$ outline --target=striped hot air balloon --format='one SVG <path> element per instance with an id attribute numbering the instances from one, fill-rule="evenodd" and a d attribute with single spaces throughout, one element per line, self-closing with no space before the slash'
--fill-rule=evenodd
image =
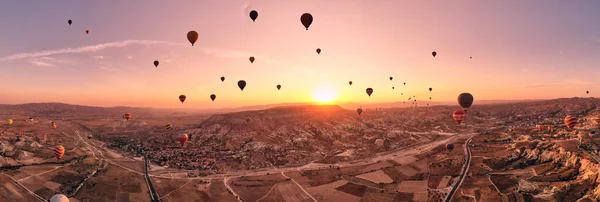
<path id="1" fill-rule="evenodd" d="M 544 126 L 542 125 L 536 125 L 536 127 L 538 130 L 539 131 L 543 131 Z"/>
<path id="2" fill-rule="evenodd" d="M 186 141 L 187 143 L 188 139 L 188 135 L 186 134 L 181 134 L 177 136 L 177 138 L 181 145 L 183 147 Z"/>
<path id="3" fill-rule="evenodd" d="M 65 152 L 65 148 L 61 145 L 59 145 L 57 146 L 52 149 L 54 153 L 54 155 L 58 158 L 56 159 L 61 159 L 63 156 Z"/>
<path id="4" fill-rule="evenodd" d="M 564 120 L 565 123 L 568 128 L 568 129 L 572 129 L 577 125 L 578 121 L 576 117 L 570 116 L 566 116 Z"/>
<path id="5" fill-rule="evenodd" d="M 165 126 L 166 129 L 171 129 L 172 128 L 172 124 L 171 123 L 167 123 Z"/>
<path id="6" fill-rule="evenodd" d="M 455 112 L 454 110 L 452 117 L 453 115 L 453 119 L 458 123 L 456 124 L 462 124 L 460 123 L 464 120 L 465 116 L 465 113 L 461 110 L 456 110 Z"/>

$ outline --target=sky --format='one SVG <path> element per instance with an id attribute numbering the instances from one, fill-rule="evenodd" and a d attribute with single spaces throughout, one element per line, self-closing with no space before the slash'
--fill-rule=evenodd
<path id="1" fill-rule="evenodd" d="M 597 22 L 600 17 L 600 1 L 588 0 L 577 1 L 537 0 L 474 1 L 468 0 L 442 1 L 377 0 L 294 0 L 276 1 L 268 0 L 96 1 L 37 1 L 3 1 L 0 13 L 0 103 L 11 104 L 38 102 L 61 102 L 73 104 L 104 106 L 130 106 L 172 108 L 216 108 L 285 103 L 312 102 L 334 96 L 336 102 L 377 103 L 403 101 L 414 94 L 418 100 L 455 101 L 459 93 L 470 92 L 478 100 L 544 99 L 580 96 L 599 96 L 600 89 L 596 80 L 600 75 L 600 26 Z M 310 12 L 315 19 L 307 31 L 300 21 L 300 15 Z M 185 36 L 189 30 L 196 30 L 200 37 L 193 47 Z M 237 80 L 245 80 L 248 84 L 242 92 L 237 86 Z M 260 13 L 254 23 L 248 15 L 252 9 Z M 182 104 L 177 98 L 184 93 L 188 99 Z M 366 95 L 365 88 L 374 88 L 373 96 Z M 248 61 L 251 55 L 257 59 L 253 64 Z M 154 59 L 160 62 L 157 68 L 153 65 Z M 213 103 L 209 94 L 217 94 Z M 317 48 L 323 49 L 320 54 L 315 53 Z M 431 54 L 432 50 L 437 52 L 435 59 Z M 278 92 L 276 84 L 283 86 Z"/>

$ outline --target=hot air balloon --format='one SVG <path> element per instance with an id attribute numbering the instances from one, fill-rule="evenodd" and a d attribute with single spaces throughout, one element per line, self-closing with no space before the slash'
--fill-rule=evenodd
<path id="1" fill-rule="evenodd" d="M 402 83 L 405 85 L 406 85 L 406 82 Z"/>
<path id="2" fill-rule="evenodd" d="M 461 124 L 461 123 L 464 119 L 465 117 L 465 113 L 461 110 L 458 110 L 454 111 L 452 115 L 454 120 L 458 123 L 456 124 Z"/>
<path id="3" fill-rule="evenodd" d="M 472 57 L 469 58 L 472 59 Z"/>
<path id="4" fill-rule="evenodd" d="M 281 87 L 281 86 L 282 85 L 277 84 L 279 85 L 276 86 L 279 91 Z"/>
<path id="5" fill-rule="evenodd" d="M 52 122 L 52 128 L 55 129 L 57 128 L 57 126 L 55 122 Z"/>
<path id="6" fill-rule="evenodd" d="M 429 89 L 430 93 L 432 90 L 431 86 Z"/>
<path id="7" fill-rule="evenodd" d="M 193 47 L 195 43 L 198 39 L 198 35 L 199 36 L 197 32 L 192 30 L 187 33 L 187 37 L 188 41 L 192 44 Z"/>
<path id="8" fill-rule="evenodd" d="M 392 81 L 393 79 L 393 77 L 389 77 L 389 80 Z"/>
<path id="9" fill-rule="evenodd" d="M 221 76 L 223 77 L 220 78 L 223 83 L 225 79 L 225 78 L 226 77 Z"/>
<path id="10" fill-rule="evenodd" d="M 368 94 L 369 98 L 373 92 L 373 89 L 372 88 L 368 88 L 367 87 L 366 92 Z"/>
<path id="11" fill-rule="evenodd" d="M 249 60 L 252 64 L 255 60 L 255 58 L 251 56 L 249 59 Z"/>
<path id="12" fill-rule="evenodd" d="M 360 116 L 363 111 L 361 108 L 360 108 L 359 109 L 358 107 L 357 112 Z"/>
<path id="13" fill-rule="evenodd" d="M 450 151 L 452 151 L 454 148 L 454 144 L 450 143 L 446 145 L 446 148 Z"/>
<path id="14" fill-rule="evenodd" d="M 568 129 L 572 129 L 576 126 L 578 122 L 577 118 L 576 118 L 572 116 L 566 116 L 564 120 L 565 123 Z"/>
<path id="15" fill-rule="evenodd" d="M 70 18 L 68 21 L 69 26 L 70 25 L 72 24 L 72 20 Z"/>
<path id="16" fill-rule="evenodd" d="M 543 129 L 543 125 L 536 125 L 536 128 L 539 130 L 537 131 L 542 131 Z"/>
<path id="17" fill-rule="evenodd" d="M 215 98 L 216 100 L 216 95 L 215 94 L 211 94 L 210 97 L 210 98 L 214 103 Z"/>
<path id="18" fill-rule="evenodd" d="M 552 131 L 552 126 L 547 126 L 547 130 L 550 131 Z"/>
<path id="19" fill-rule="evenodd" d="M 8 119 L 7 121 L 7 125 L 10 126 L 13 124 L 13 120 L 12 119 Z"/>
<path id="20" fill-rule="evenodd" d="M 188 137 L 188 135 L 186 134 L 181 134 L 177 136 L 177 138 L 183 148 L 184 145 L 186 141 L 187 143 Z"/>
<path id="21" fill-rule="evenodd" d="M 351 81 L 349 81 L 349 85 L 352 85 L 353 82 Z"/>
<path id="22" fill-rule="evenodd" d="M 88 136 L 88 139 L 90 139 L 92 138 L 92 134 L 88 134 L 87 138 Z"/>
<path id="23" fill-rule="evenodd" d="M 586 94 L 589 94 L 589 91 L 586 91 Z"/>
<path id="24" fill-rule="evenodd" d="M 153 63 L 155 66 L 156 68 L 159 64 L 159 61 L 155 60 Z"/>
<path id="25" fill-rule="evenodd" d="M 34 119 L 31 117 L 29 119 L 30 122 L 33 122 Z"/>
<path id="26" fill-rule="evenodd" d="M 319 55 L 321 51 L 321 49 L 319 48 L 317 48 L 316 51 Z"/>
<path id="27" fill-rule="evenodd" d="M 255 10 L 252 10 L 249 14 L 249 16 L 252 20 L 254 23 L 255 21 L 256 20 L 258 16 L 258 12 Z"/>
<path id="28" fill-rule="evenodd" d="M 379 148 L 383 147 L 384 141 L 381 139 L 376 139 L 375 144 L 378 148 Z"/>
<path id="29" fill-rule="evenodd" d="M 127 120 L 129 120 L 131 118 L 131 114 L 129 113 L 125 113 L 123 117 L 124 118 Z"/>
<path id="30" fill-rule="evenodd" d="M 432 98 L 433 97 L 429 97 L 430 101 Z"/>
<path id="31" fill-rule="evenodd" d="M 68 197 L 62 194 L 57 194 L 53 196 L 52 196 L 50 200 L 48 201 L 51 202 L 69 202 L 69 201 Z"/>
<path id="32" fill-rule="evenodd" d="M 396 88 L 392 86 L 392 89 L 394 89 Z"/>
<path id="33" fill-rule="evenodd" d="M 165 126 L 166 129 L 171 129 L 172 128 L 172 124 L 171 123 L 167 123 Z"/>
<path id="34" fill-rule="evenodd" d="M 179 99 L 181 102 L 182 103 L 186 100 L 186 96 L 185 95 L 181 95 L 180 94 Z"/>
<path id="35" fill-rule="evenodd" d="M 469 93 L 462 93 L 458 96 L 458 100 L 457 98 L 459 104 L 463 109 L 466 113 L 468 109 L 472 104 L 474 100 L 473 96 Z"/>
<path id="36" fill-rule="evenodd" d="M 85 34 L 89 34 L 89 30 L 84 31 L 87 33 Z"/>
<path id="37" fill-rule="evenodd" d="M 593 139 L 596 135 L 596 131 L 595 130 L 591 130 L 590 132 L 589 130 L 589 137 Z"/>
<path id="38" fill-rule="evenodd" d="M 437 54 L 436 51 L 433 51 L 432 53 L 433 57 L 436 57 Z"/>
<path id="39" fill-rule="evenodd" d="M 243 80 L 239 80 L 237 84 L 239 88 L 243 91 L 244 87 L 245 89 L 246 84 L 247 83 Z"/>
<path id="40" fill-rule="evenodd" d="M 55 157 L 57 157 L 58 160 L 62 158 L 65 152 L 65 148 L 61 145 L 59 145 L 57 146 L 52 149 L 54 153 Z"/>
<path id="41" fill-rule="evenodd" d="M 311 14 L 309 13 L 306 13 L 302 14 L 302 15 L 300 19 L 302 23 L 306 29 L 307 31 L 309 27 L 312 24 L 313 20 L 313 18 Z"/>

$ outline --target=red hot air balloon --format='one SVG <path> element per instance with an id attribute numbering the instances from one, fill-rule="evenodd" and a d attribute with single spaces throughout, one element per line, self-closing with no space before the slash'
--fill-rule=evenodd
<path id="1" fill-rule="evenodd" d="M 249 16 L 252 20 L 254 23 L 255 21 L 256 20 L 258 16 L 258 12 L 255 10 L 252 10 L 249 14 Z"/>
<path id="2" fill-rule="evenodd" d="M 309 13 L 304 13 L 303 15 L 302 13 L 301 19 L 300 17 L 301 22 L 304 26 L 306 29 L 307 31 L 309 27 L 312 24 L 313 20 L 313 16 Z"/>
<path id="3" fill-rule="evenodd" d="M 368 88 L 367 87 L 366 92 L 368 94 L 369 98 L 373 92 L 373 89 L 372 88 Z"/>
<path id="4" fill-rule="evenodd" d="M 566 116 L 564 120 L 565 123 L 568 128 L 568 129 L 572 129 L 576 126 L 578 122 L 577 118 L 576 118 L 572 116 Z"/>
<path id="5" fill-rule="evenodd" d="M 536 125 L 536 127 L 538 130 L 539 131 L 543 131 L 543 125 Z"/>
<path id="6" fill-rule="evenodd" d="M 243 80 L 239 80 L 237 84 L 239 88 L 243 91 L 246 85 L 246 82 Z"/>
<path id="7" fill-rule="evenodd" d="M 52 122 L 52 128 L 55 129 L 57 128 L 57 126 L 55 122 Z"/>
<path id="8" fill-rule="evenodd" d="M 183 147 L 186 141 L 187 143 L 188 139 L 188 135 L 186 134 L 181 134 L 177 136 L 177 138 L 181 145 Z"/>
<path id="9" fill-rule="evenodd" d="M 89 30 L 84 31 L 87 33 L 85 34 L 89 34 Z"/>
<path id="10" fill-rule="evenodd" d="M 349 81 L 349 85 L 352 85 L 353 82 L 351 81 Z"/>
<path id="11" fill-rule="evenodd" d="M 547 130 L 550 131 L 552 131 L 552 126 L 547 126 Z"/>
<path id="12" fill-rule="evenodd" d="M 179 99 L 181 102 L 182 103 L 186 100 L 186 96 L 185 95 L 181 95 L 180 94 Z"/>
<path id="13" fill-rule="evenodd" d="M 130 113 L 126 113 L 123 115 L 123 119 L 124 117 L 127 121 L 128 120 L 131 118 L 131 114 Z"/>
<path id="14" fill-rule="evenodd" d="M 155 66 L 156 68 L 159 64 L 159 61 L 155 60 L 153 63 Z"/>
<path id="15" fill-rule="evenodd" d="M 65 152 L 65 148 L 61 145 L 59 145 L 57 146 L 52 149 L 54 153 L 55 156 L 58 160 L 62 158 Z"/>
<path id="16" fill-rule="evenodd" d="M 216 95 L 215 94 L 211 94 L 210 97 L 213 102 L 214 102 L 215 98 L 216 100 Z"/>
<path id="17" fill-rule="evenodd" d="M 252 64 L 255 60 L 255 58 L 251 56 L 249 59 L 249 60 Z"/>
<path id="18" fill-rule="evenodd" d="M 473 96 L 469 93 L 462 93 L 458 96 L 458 100 L 457 98 L 459 104 L 463 109 L 465 112 L 466 113 L 468 109 L 472 104 L 474 100 Z"/>
<path id="19" fill-rule="evenodd" d="M 279 85 L 276 86 L 279 91 L 281 87 L 281 86 L 282 85 L 277 84 Z"/>
<path id="20" fill-rule="evenodd" d="M 317 48 L 316 51 L 319 55 L 321 53 L 321 49 L 319 48 Z"/>
<path id="21" fill-rule="evenodd" d="M 193 47 L 196 41 L 197 41 L 199 36 L 197 32 L 192 30 L 187 33 L 187 37 L 188 41 L 192 44 Z"/>
<path id="22" fill-rule="evenodd" d="M 461 110 L 456 110 L 455 112 L 454 110 L 452 117 L 453 115 L 453 119 L 458 123 L 456 124 L 462 124 L 460 123 L 464 120 L 465 116 L 465 113 Z"/>

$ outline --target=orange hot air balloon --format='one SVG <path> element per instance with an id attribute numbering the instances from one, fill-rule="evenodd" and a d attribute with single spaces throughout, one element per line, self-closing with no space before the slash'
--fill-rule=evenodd
<path id="1" fill-rule="evenodd" d="M 281 86 L 282 85 L 277 84 L 279 85 L 276 86 L 279 91 L 281 87 Z"/>
<path id="2" fill-rule="evenodd" d="M 368 94 L 369 98 L 373 92 L 373 89 L 372 88 L 368 88 L 367 87 L 366 92 Z"/>
<path id="3" fill-rule="evenodd" d="M 255 58 L 251 56 L 249 59 L 249 60 L 252 64 L 255 60 Z"/>
<path id="4" fill-rule="evenodd" d="M 57 146 L 52 149 L 54 153 L 55 157 L 57 157 L 57 159 L 61 159 L 63 156 L 65 152 L 65 148 L 61 145 L 59 145 Z"/>
<path id="5" fill-rule="evenodd" d="M 577 118 L 576 118 L 572 116 L 566 116 L 564 120 L 565 123 L 568 129 L 572 129 L 576 126 L 578 122 Z"/>
<path id="6" fill-rule="evenodd" d="M 316 51 L 319 55 L 321 53 L 321 49 L 319 48 L 317 48 Z"/>
<path id="7" fill-rule="evenodd" d="M 455 112 L 454 110 L 452 117 L 453 115 L 453 119 L 458 123 L 456 124 L 462 124 L 460 123 L 464 120 L 465 116 L 465 113 L 461 110 L 456 110 Z"/>
<path id="8" fill-rule="evenodd" d="M 187 33 L 187 37 L 188 41 L 192 44 L 193 47 L 195 43 L 198 39 L 198 35 L 199 36 L 197 32 L 192 30 Z"/>
<path id="9" fill-rule="evenodd" d="M 55 129 L 57 128 L 57 126 L 55 122 L 52 122 L 52 128 Z"/>
<path id="10" fill-rule="evenodd" d="M 543 125 L 536 125 L 536 127 L 538 130 L 539 131 L 543 131 Z"/>
<path id="11" fill-rule="evenodd" d="M 210 97 L 213 102 L 214 102 L 215 98 L 216 100 L 216 95 L 215 94 L 211 94 Z"/>
<path id="12" fill-rule="evenodd" d="M 552 131 L 552 126 L 547 126 L 547 130 L 550 131 Z"/>
<path id="13" fill-rule="evenodd" d="M 85 34 L 89 34 L 89 30 L 84 31 L 87 33 Z"/>
<path id="14" fill-rule="evenodd" d="M 186 134 L 181 134 L 177 136 L 177 138 L 181 145 L 183 147 L 186 141 L 187 143 L 188 139 L 188 135 Z"/>
<path id="15" fill-rule="evenodd" d="M 182 103 L 186 100 L 186 96 L 185 95 L 181 95 L 180 94 L 179 99 L 181 102 Z"/>
<path id="16" fill-rule="evenodd" d="M 349 85 L 352 85 L 353 82 L 351 81 L 349 81 Z"/>
<path id="17" fill-rule="evenodd" d="M 127 121 L 128 120 L 131 118 L 131 114 L 130 113 L 126 113 L 123 115 L 123 119 L 124 117 Z"/>

